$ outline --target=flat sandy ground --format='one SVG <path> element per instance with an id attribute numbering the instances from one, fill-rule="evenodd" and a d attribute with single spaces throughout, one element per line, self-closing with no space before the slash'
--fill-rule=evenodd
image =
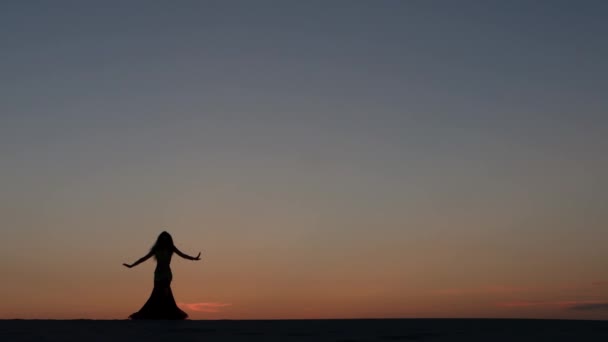
<path id="1" fill-rule="evenodd" d="M 190 341 L 330 341 L 334 342 L 393 341 L 601 341 L 608 341 L 608 321 L 515 320 L 433 319 L 405 319 L 401 320 L 313 320 L 259 321 L 138 321 L 114 320 L 0 320 L 0 341 L 6 342 L 21 341 L 47 341 L 76 342 L 169 341 L 183 342 Z"/>

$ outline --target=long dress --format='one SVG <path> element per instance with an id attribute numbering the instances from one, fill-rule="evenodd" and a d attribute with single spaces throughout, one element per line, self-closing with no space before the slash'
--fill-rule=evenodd
<path id="1" fill-rule="evenodd" d="M 182 320 L 187 318 L 188 314 L 181 310 L 177 305 L 173 296 L 170 285 L 172 280 L 172 274 L 169 266 L 173 252 L 171 251 L 156 251 L 155 256 L 157 260 L 157 266 L 154 275 L 154 288 L 149 298 L 142 308 L 128 317 L 133 320 L 148 319 L 173 320 Z"/>

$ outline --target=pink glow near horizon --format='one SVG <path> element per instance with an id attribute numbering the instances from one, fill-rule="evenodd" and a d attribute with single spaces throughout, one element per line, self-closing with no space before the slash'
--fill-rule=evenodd
<path id="1" fill-rule="evenodd" d="M 190 310 L 198 312 L 216 313 L 221 311 L 221 307 L 222 308 L 233 305 L 232 304 L 226 303 L 204 302 L 198 303 L 178 303 L 178 306 L 182 306 Z"/>

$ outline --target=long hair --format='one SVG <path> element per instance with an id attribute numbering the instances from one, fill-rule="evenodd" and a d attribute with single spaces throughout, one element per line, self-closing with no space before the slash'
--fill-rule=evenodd
<path id="1" fill-rule="evenodd" d="M 158 236 L 158 237 L 155 243 L 151 249 L 151 252 L 155 253 L 162 250 L 163 251 L 168 251 L 173 252 L 174 248 L 174 245 L 173 240 L 171 236 L 168 232 L 164 231 Z"/>

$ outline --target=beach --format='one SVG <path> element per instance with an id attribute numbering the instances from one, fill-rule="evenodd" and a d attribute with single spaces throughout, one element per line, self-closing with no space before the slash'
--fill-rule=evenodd
<path id="1" fill-rule="evenodd" d="M 80 342 L 109 341 L 115 342 L 128 341 L 223 341 L 227 342 L 246 341 L 312 341 L 353 342 L 376 341 L 608 341 L 608 321 L 542 320 L 451 319 L 450 319 L 379 319 L 375 320 L 251 320 L 238 321 L 234 320 L 204 321 L 189 320 L 183 321 L 140 321 L 116 320 L 0 320 L 0 340 L 6 342 L 22 342 L 45 341 Z"/>

